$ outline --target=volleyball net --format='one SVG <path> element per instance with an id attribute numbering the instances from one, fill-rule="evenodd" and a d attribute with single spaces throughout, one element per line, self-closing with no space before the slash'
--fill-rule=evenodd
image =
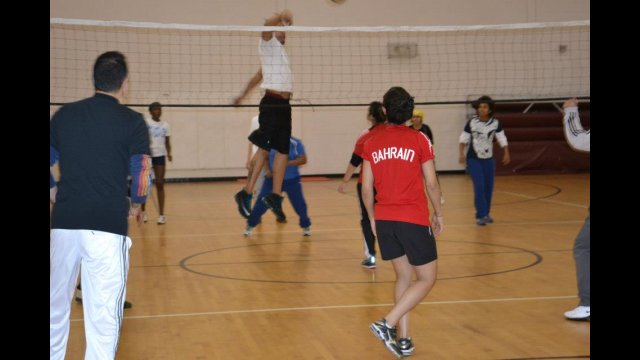
<path id="1" fill-rule="evenodd" d="M 50 19 L 50 105 L 59 105 L 93 95 L 92 69 L 96 57 L 106 51 L 117 50 L 126 55 L 129 67 L 130 88 L 126 104 L 144 106 L 157 100 L 166 106 L 222 107 L 231 105 L 260 67 L 258 44 L 262 31 L 285 30 L 287 35 L 285 45 L 294 77 L 293 104 L 320 106 L 362 105 L 381 98 L 391 86 L 402 86 L 414 96 L 417 103 L 427 104 L 469 102 L 470 95 L 489 94 L 495 99 L 508 100 L 564 99 L 573 96 L 590 97 L 590 21 L 496 25 L 456 26 L 343 27 L 314 27 L 212 26 L 62 19 Z M 255 106 L 259 102 L 260 91 L 254 91 L 243 103 Z"/>

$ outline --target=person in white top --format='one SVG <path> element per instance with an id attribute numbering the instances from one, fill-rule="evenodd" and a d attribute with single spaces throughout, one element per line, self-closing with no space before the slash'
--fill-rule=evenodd
<path id="1" fill-rule="evenodd" d="M 573 251 L 576 269 L 579 303 L 578 307 L 564 313 L 565 317 L 570 320 L 590 320 L 590 207 L 589 214 L 586 219 L 574 242 Z M 578 109 L 578 103 L 575 97 L 564 102 L 563 106 L 564 110 L 563 123 L 565 136 L 569 145 L 576 150 L 590 152 L 590 130 L 584 130 L 580 121 Z"/>
<path id="2" fill-rule="evenodd" d="M 165 196 L 164 188 L 165 166 L 166 163 L 165 158 L 172 162 L 170 135 L 170 125 L 165 121 L 161 120 L 162 110 L 162 105 L 158 102 L 154 102 L 148 106 L 151 118 L 145 118 L 149 130 L 151 155 L 155 179 L 154 182 L 156 186 L 158 200 L 159 214 L 157 224 L 165 224 L 166 218 L 164 214 Z M 146 212 L 146 202 L 142 204 L 143 220 L 145 223 L 148 219 Z"/>
<path id="3" fill-rule="evenodd" d="M 251 212 L 251 196 L 253 192 L 259 175 L 267 162 L 269 151 L 273 148 L 276 152 L 272 170 L 273 176 L 273 192 L 257 200 L 262 202 L 273 211 L 279 221 L 285 221 L 286 217 L 282 210 L 282 187 L 285 170 L 287 166 L 291 132 L 291 109 L 290 100 L 293 89 L 293 77 L 287 53 L 284 47 L 286 36 L 284 31 L 266 31 L 261 33 L 259 48 L 261 67 L 251 79 L 240 96 L 233 101 L 235 105 L 240 104 L 245 97 L 256 85 L 262 81 L 261 87 L 264 91 L 264 95 L 260 103 L 259 112 L 259 128 L 249 135 L 249 140 L 259 148 L 255 158 L 254 170 L 249 174 L 247 185 L 234 196 L 241 216 L 248 218 Z M 287 9 L 273 15 L 264 22 L 264 26 L 289 26 L 293 24 L 293 14 Z"/>
<path id="4" fill-rule="evenodd" d="M 467 170 L 472 179 L 474 190 L 474 203 L 476 210 L 476 224 L 482 226 L 493 223 L 490 213 L 495 174 L 495 160 L 493 154 L 493 142 L 495 137 L 504 151 L 502 161 L 505 166 L 511 162 L 507 139 L 501 124 L 498 119 L 494 118 L 494 102 L 491 97 L 485 95 L 479 98 L 471 104 L 476 110 L 476 114 L 466 124 L 459 138 L 459 162 L 466 165 Z"/>

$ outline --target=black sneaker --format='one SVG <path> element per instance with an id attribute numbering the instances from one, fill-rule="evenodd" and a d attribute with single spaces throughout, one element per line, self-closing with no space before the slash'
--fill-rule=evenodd
<path id="1" fill-rule="evenodd" d="M 123 307 L 123 309 L 128 309 L 132 307 L 132 303 L 128 301 L 125 300 Z"/>
<path id="2" fill-rule="evenodd" d="M 251 212 L 250 201 L 251 201 L 250 194 L 249 194 L 242 189 L 237 193 L 234 196 L 235 202 L 236 202 L 238 206 L 238 210 L 241 216 L 245 218 L 245 219 L 248 218 Z M 248 202 L 249 205 L 247 205 L 247 200 Z"/>
<path id="3" fill-rule="evenodd" d="M 285 197 L 278 195 L 274 193 L 270 193 L 262 198 L 261 200 L 267 207 L 271 209 L 276 216 L 278 222 L 286 222 L 286 216 L 282 209 L 282 202 Z"/>
<path id="4" fill-rule="evenodd" d="M 82 304 L 82 294 L 80 284 L 78 284 L 76 288 L 75 295 L 75 301 L 79 303 L 80 304 Z"/>
<path id="5" fill-rule="evenodd" d="M 362 261 L 361 264 L 364 268 L 371 269 L 375 269 L 376 267 L 376 260 L 374 256 L 370 256 Z"/>
<path id="6" fill-rule="evenodd" d="M 397 358 L 402 359 L 403 357 L 403 353 L 396 341 L 397 333 L 397 327 L 389 328 L 386 321 L 387 320 L 383 319 L 382 320 L 376 321 L 370 324 L 370 329 L 375 336 L 382 341 L 383 341 L 388 350 L 394 354 Z"/>
<path id="7" fill-rule="evenodd" d="M 406 338 L 400 338 L 397 342 L 403 355 L 405 356 L 409 356 L 413 353 L 414 349 L 415 349 L 410 336 Z"/>

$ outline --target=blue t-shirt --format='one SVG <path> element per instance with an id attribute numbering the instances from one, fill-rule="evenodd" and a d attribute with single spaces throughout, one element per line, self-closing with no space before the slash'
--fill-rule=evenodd
<path id="1" fill-rule="evenodd" d="M 292 136 L 290 139 L 290 147 L 288 157 L 289 160 L 293 160 L 297 158 L 302 155 L 306 155 L 305 150 L 301 140 Z M 287 180 L 295 178 L 300 177 L 298 166 L 287 166 L 284 176 L 284 180 Z M 272 169 L 275 156 L 276 151 L 272 149 L 269 155 L 269 165 Z"/>

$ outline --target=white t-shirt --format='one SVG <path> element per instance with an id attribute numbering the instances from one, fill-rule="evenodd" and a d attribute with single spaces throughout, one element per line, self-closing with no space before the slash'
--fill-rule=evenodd
<path id="1" fill-rule="evenodd" d="M 158 122 L 155 121 L 151 118 L 147 117 L 146 120 L 149 131 L 150 139 L 150 144 L 151 156 L 154 157 L 166 156 L 167 152 L 165 138 L 170 136 L 170 127 L 167 122 L 162 120 Z"/>
<path id="2" fill-rule="evenodd" d="M 260 88 L 284 92 L 292 92 L 293 88 L 293 77 L 290 66 L 287 53 L 283 45 L 279 42 L 274 34 L 269 41 L 264 41 L 261 37 L 259 47 L 259 51 L 261 60 L 262 68 L 263 81 Z"/>

